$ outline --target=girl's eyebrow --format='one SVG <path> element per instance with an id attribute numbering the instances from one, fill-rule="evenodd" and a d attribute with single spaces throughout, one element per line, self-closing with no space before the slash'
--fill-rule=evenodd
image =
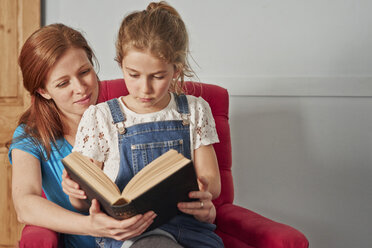
<path id="1" fill-rule="evenodd" d="M 135 72 L 139 72 L 138 71 L 132 68 L 126 66 L 125 68 L 128 70 Z"/>
<path id="2" fill-rule="evenodd" d="M 150 73 L 154 75 L 155 74 L 165 73 L 168 71 L 164 70 L 161 70 L 157 71 L 152 73 Z M 132 71 L 133 72 L 137 72 L 138 74 L 138 71 L 134 69 L 129 67 L 125 67 L 126 69 Z"/>

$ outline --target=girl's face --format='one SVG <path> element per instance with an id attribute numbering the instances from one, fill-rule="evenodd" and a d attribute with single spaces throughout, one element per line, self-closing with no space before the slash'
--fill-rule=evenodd
<path id="1" fill-rule="evenodd" d="M 169 64 L 153 56 L 150 52 L 134 49 L 130 49 L 124 57 L 122 63 L 122 69 L 127 88 L 129 92 L 128 96 L 124 97 L 124 101 L 127 107 L 137 113 L 147 113 L 156 112 L 161 110 L 168 105 L 170 98 L 168 91 L 174 78 L 178 75 L 174 68 L 173 64 Z"/>
<path id="2" fill-rule="evenodd" d="M 95 72 L 84 50 L 80 48 L 71 48 L 66 51 L 49 71 L 46 78 L 45 89 L 39 89 L 38 91 L 44 98 L 53 100 L 59 109 L 67 118 L 72 119 L 79 120 L 86 109 L 91 105 L 96 103 L 98 96 L 98 80 Z"/>

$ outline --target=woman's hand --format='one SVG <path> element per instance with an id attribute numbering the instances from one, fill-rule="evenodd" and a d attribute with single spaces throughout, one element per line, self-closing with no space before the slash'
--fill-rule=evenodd
<path id="1" fill-rule="evenodd" d="M 89 235 L 97 237 L 107 237 L 122 241 L 139 235 L 145 231 L 151 224 L 156 215 L 152 210 L 142 215 L 137 215 L 124 220 L 117 220 L 107 215 L 100 210 L 100 206 L 97 200 L 93 199 L 90 208 L 88 204 L 84 201 L 87 197 L 84 191 L 80 189 L 79 185 L 69 177 L 65 169 L 62 176 L 62 184 L 63 190 L 70 198 L 71 204 L 76 208 L 80 210 L 85 207 L 85 209 L 89 209 L 88 223 L 87 227 L 89 230 Z"/>
<path id="2" fill-rule="evenodd" d="M 178 203 L 178 209 L 184 213 L 193 215 L 197 220 L 204 222 L 213 223 L 215 219 L 216 215 L 216 210 L 214 205 L 212 201 L 212 194 L 208 190 L 208 180 L 203 177 L 198 178 L 199 183 L 200 191 L 193 191 L 189 193 L 189 197 L 195 199 L 199 199 L 199 201 L 187 202 L 182 202 Z"/>
<path id="3" fill-rule="evenodd" d="M 100 207 L 97 200 L 93 199 L 91 206 L 89 210 L 90 215 L 86 217 L 89 217 L 88 227 L 86 227 L 90 229 L 90 235 L 97 237 L 107 237 L 123 241 L 137 236 L 143 233 L 153 222 L 153 219 L 157 216 L 152 210 L 142 215 L 137 215 L 127 219 L 123 220 L 117 220 L 111 217 L 100 211 Z"/>

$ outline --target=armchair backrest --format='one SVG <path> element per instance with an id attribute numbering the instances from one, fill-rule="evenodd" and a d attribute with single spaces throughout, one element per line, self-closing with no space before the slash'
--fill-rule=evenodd
<path id="1" fill-rule="evenodd" d="M 214 202 L 216 208 L 225 203 L 232 203 L 234 198 L 234 193 L 231 169 L 232 162 L 231 155 L 231 144 L 229 122 L 228 123 L 229 113 L 229 98 L 227 90 L 216 85 L 188 81 L 185 83 L 186 93 L 197 97 L 201 97 L 208 102 L 211 108 L 213 116 L 215 120 L 218 135 L 220 142 L 213 145 L 217 156 L 221 178 L 221 194 Z M 128 94 L 127 88 L 123 79 L 112 80 L 102 81 L 100 87 L 100 93 L 98 102 L 102 102 Z"/>

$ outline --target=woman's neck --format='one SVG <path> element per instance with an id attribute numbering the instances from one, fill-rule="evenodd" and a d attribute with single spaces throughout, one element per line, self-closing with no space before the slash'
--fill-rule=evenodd
<path id="1" fill-rule="evenodd" d="M 72 146 L 74 146 L 76 133 L 77 133 L 77 129 L 80 121 L 80 119 L 78 120 L 70 118 L 65 118 L 64 120 L 65 124 L 64 137 Z"/>

